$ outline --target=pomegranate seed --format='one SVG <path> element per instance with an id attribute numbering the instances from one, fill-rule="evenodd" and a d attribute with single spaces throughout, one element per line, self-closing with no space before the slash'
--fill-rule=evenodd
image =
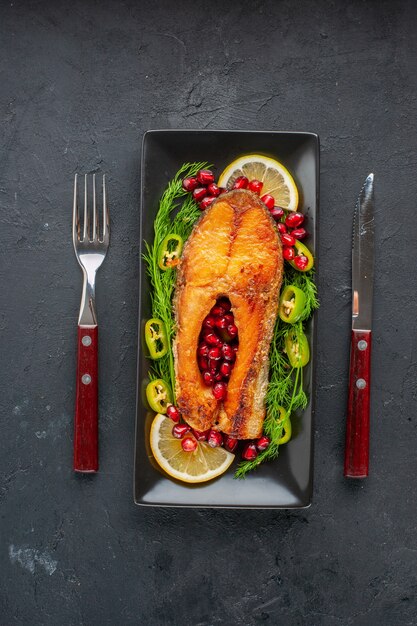
<path id="1" fill-rule="evenodd" d="M 175 438 L 180 439 L 184 437 L 186 433 L 190 431 L 189 425 L 185 424 L 175 424 L 172 429 L 172 434 Z"/>
<path id="2" fill-rule="evenodd" d="M 221 342 L 220 338 L 213 332 L 212 333 L 211 331 L 206 334 L 204 338 L 207 344 L 211 346 L 218 346 Z"/>
<path id="3" fill-rule="evenodd" d="M 224 331 L 231 322 L 227 319 L 229 316 L 223 316 L 225 317 L 216 318 L 216 322 L 215 324 L 217 328 Z M 229 317 L 232 317 L 232 323 L 233 321 L 233 316 L 231 316 Z"/>
<path id="4" fill-rule="evenodd" d="M 264 183 L 258 180 L 254 179 L 250 181 L 248 185 L 248 189 L 259 195 L 261 191 Z"/>
<path id="5" fill-rule="evenodd" d="M 298 228 L 304 221 L 304 215 L 298 212 L 294 212 L 296 213 L 290 213 L 286 216 L 285 221 L 286 225 L 290 228 Z"/>
<path id="6" fill-rule="evenodd" d="M 291 247 L 295 245 L 295 238 L 291 235 L 287 233 L 283 233 L 282 235 L 281 233 L 281 241 L 283 245 L 283 246 L 287 246 Z"/>
<path id="7" fill-rule="evenodd" d="M 222 354 L 222 350 L 218 347 L 214 347 L 210 349 L 209 348 L 208 356 L 210 360 L 218 360 L 221 358 Z"/>
<path id="8" fill-rule="evenodd" d="M 290 261 L 294 259 L 295 257 L 295 251 L 293 247 L 284 247 L 283 250 L 283 256 L 285 260 Z"/>
<path id="9" fill-rule="evenodd" d="M 217 382 L 219 382 L 223 380 L 223 376 L 222 375 L 220 372 L 217 372 L 214 376 L 214 380 Z"/>
<path id="10" fill-rule="evenodd" d="M 207 196 L 200 202 L 199 203 L 199 208 L 202 210 L 204 210 L 208 208 L 215 199 L 215 198 L 211 196 Z"/>
<path id="11" fill-rule="evenodd" d="M 215 322 L 216 322 L 215 318 L 211 315 L 207 315 L 203 322 L 203 327 L 207 328 L 212 329 L 215 327 Z"/>
<path id="12" fill-rule="evenodd" d="M 270 440 L 267 436 L 263 435 L 257 440 L 256 444 L 257 450 L 261 452 L 262 451 L 266 450 L 269 446 L 270 444 Z"/>
<path id="13" fill-rule="evenodd" d="M 283 217 L 284 213 L 283 209 L 279 207 L 272 207 L 274 208 L 270 209 L 270 213 L 273 218 L 276 222 L 280 222 L 281 218 Z"/>
<path id="14" fill-rule="evenodd" d="M 222 306 L 216 305 L 211 309 L 211 315 L 212 315 L 216 317 L 222 317 L 225 313 L 225 311 Z"/>
<path id="15" fill-rule="evenodd" d="M 269 210 L 273 209 L 275 205 L 275 201 L 273 197 L 269 194 L 265 194 L 265 195 L 261 197 L 262 202 L 264 203 Z"/>
<path id="16" fill-rule="evenodd" d="M 294 258 L 294 262 L 297 268 L 301 270 L 303 270 L 307 267 L 308 263 L 309 260 L 308 260 L 307 256 L 303 255 L 299 255 Z"/>
<path id="17" fill-rule="evenodd" d="M 284 223 L 281 222 L 277 224 L 277 227 L 280 234 L 288 233 L 287 232 L 287 228 Z"/>
<path id="18" fill-rule="evenodd" d="M 224 317 L 228 323 L 229 324 L 235 323 L 234 322 L 234 318 L 233 314 L 229 313 L 227 313 Z"/>
<path id="19" fill-rule="evenodd" d="M 191 192 L 199 186 L 199 183 L 196 177 L 188 177 L 184 179 L 183 178 L 182 185 L 183 189 L 188 192 Z"/>
<path id="20" fill-rule="evenodd" d="M 199 202 L 204 198 L 207 196 L 207 189 L 204 187 L 199 187 L 195 189 L 194 189 L 192 193 L 194 199 L 198 202 Z"/>
<path id="21" fill-rule="evenodd" d="M 224 187 L 219 187 L 219 195 L 221 195 L 228 192 L 228 189 Z"/>
<path id="22" fill-rule="evenodd" d="M 218 400 L 223 400 L 226 398 L 227 392 L 227 387 L 225 383 L 223 382 L 216 382 L 214 386 L 213 387 L 213 393 L 214 397 Z"/>
<path id="23" fill-rule="evenodd" d="M 197 174 L 197 178 L 198 182 L 202 185 L 208 185 L 214 182 L 214 175 L 212 171 L 210 170 L 200 170 Z"/>
<path id="24" fill-rule="evenodd" d="M 209 349 L 209 348 L 207 344 L 203 342 L 204 343 L 199 344 L 197 354 L 198 352 L 198 355 L 203 357 L 207 357 Z"/>
<path id="25" fill-rule="evenodd" d="M 236 448 L 238 444 L 238 439 L 228 436 L 229 435 L 224 435 L 224 446 L 228 451 L 233 452 Z"/>
<path id="26" fill-rule="evenodd" d="M 242 458 L 249 461 L 253 460 L 257 457 L 258 453 L 255 444 L 252 442 L 248 442 L 244 447 L 242 453 Z"/>
<path id="27" fill-rule="evenodd" d="M 226 298 L 222 298 L 218 300 L 217 305 L 222 307 L 226 313 L 230 311 L 231 309 L 231 303 Z"/>
<path id="28" fill-rule="evenodd" d="M 187 452 L 191 452 L 195 451 L 198 445 L 197 441 L 193 438 L 189 437 L 187 437 L 183 439 L 181 443 L 183 450 Z"/>
<path id="29" fill-rule="evenodd" d="M 198 365 L 200 370 L 205 371 L 209 369 L 209 365 L 208 360 L 206 357 L 202 357 L 200 356 L 198 360 Z"/>
<path id="30" fill-rule="evenodd" d="M 203 374 L 203 381 L 206 386 L 212 386 L 213 382 L 214 382 L 214 378 L 212 373 L 208 371 L 205 371 Z"/>
<path id="31" fill-rule="evenodd" d="M 218 359 L 211 359 L 213 360 L 209 360 L 209 366 L 208 368 L 214 377 L 217 374 L 219 367 L 220 364 Z"/>
<path id="32" fill-rule="evenodd" d="M 180 418 L 180 412 L 178 408 L 174 405 L 170 403 L 167 407 L 166 415 L 174 422 L 179 422 Z"/>
<path id="33" fill-rule="evenodd" d="M 298 228 L 291 231 L 291 235 L 295 238 L 299 240 L 304 239 L 307 235 L 307 231 L 303 228 Z"/>
<path id="34" fill-rule="evenodd" d="M 227 329 L 227 331 L 229 335 L 232 339 L 236 337 L 238 333 L 238 329 L 236 325 L 234 324 L 230 324 Z"/>
<path id="35" fill-rule="evenodd" d="M 232 189 L 246 189 L 248 186 L 249 182 L 248 178 L 244 176 L 239 176 L 241 177 L 236 178 L 233 184 Z"/>
<path id="36" fill-rule="evenodd" d="M 235 353 L 236 354 L 238 350 L 238 345 L 233 345 L 232 347 Z"/>
<path id="37" fill-rule="evenodd" d="M 209 184 L 207 188 L 208 191 L 211 196 L 216 197 L 220 194 L 220 189 L 214 182 L 210 184 Z"/>
<path id="38" fill-rule="evenodd" d="M 231 362 L 224 361 L 220 366 L 220 374 L 225 378 L 231 377 L 230 376 L 232 369 L 232 365 L 229 363 Z"/>
<path id="39" fill-rule="evenodd" d="M 229 344 L 225 343 L 222 346 L 222 353 L 225 360 L 234 362 L 235 358 L 235 352 L 233 348 Z"/>
<path id="40" fill-rule="evenodd" d="M 203 441 L 207 440 L 208 435 L 210 431 L 211 430 L 202 431 L 198 431 L 200 430 L 193 429 L 192 431 L 197 441 Z"/>
<path id="41" fill-rule="evenodd" d="M 213 448 L 221 446 L 223 442 L 223 438 L 221 433 L 217 430 L 211 429 L 209 432 L 207 440 L 208 445 Z"/>

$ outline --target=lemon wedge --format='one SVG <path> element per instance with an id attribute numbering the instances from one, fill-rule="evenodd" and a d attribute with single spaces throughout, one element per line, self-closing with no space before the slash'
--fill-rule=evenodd
<path id="1" fill-rule="evenodd" d="M 195 451 L 191 452 L 184 451 L 180 440 L 173 437 L 172 432 L 173 422 L 163 414 L 156 414 L 152 424 L 150 434 L 150 444 L 153 456 L 160 467 L 171 477 L 184 482 L 191 483 L 205 482 L 221 475 L 229 468 L 236 456 L 221 447 L 211 448 L 206 442 L 199 442 Z"/>
<path id="2" fill-rule="evenodd" d="M 228 165 L 219 177 L 218 185 L 225 188 L 231 189 L 236 178 L 240 176 L 245 176 L 250 180 L 256 179 L 264 183 L 263 184 L 261 195 L 269 194 L 274 197 L 275 205 L 290 211 L 296 211 L 298 206 L 299 198 L 298 189 L 292 176 L 286 167 L 278 161 L 271 158 L 256 154 L 250 154 L 238 158 Z"/>

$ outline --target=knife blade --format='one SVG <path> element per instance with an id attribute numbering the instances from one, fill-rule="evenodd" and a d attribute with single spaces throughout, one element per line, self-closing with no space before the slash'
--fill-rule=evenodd
<path id="1" fill-rule="evenodd" d="M 356 205 L 353 224 L 352 251 L 352 324 L 350 358 L 348 404 L 347 411 L 344 476 L 351 478 L 366 478 L 369 472 L 369 433 L 371 366 L 372 312 L 374 268 L 374 213 L 375 209 L 374 194 L 374 176 L 371 172 L 366 179 L 358 198 Z"/>

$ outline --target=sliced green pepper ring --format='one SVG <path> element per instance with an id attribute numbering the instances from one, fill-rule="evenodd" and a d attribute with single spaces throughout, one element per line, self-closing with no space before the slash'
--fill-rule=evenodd
<path id="1" fill-rule="evenodd" d="M 307 338 L 303 331 L 292 327 L 285 338 L 285 349 L 290 363 L 293 368 L 299 368 L 305 366 L 308 362 L 310 358 L 310 351 Z"/>
<path id="2" fill-rule="evenodd" d="M 311 270 L 314 264 L 314 259 L 312 254 L 305 244 L 298 240 L 296 240 L 294 245 L 296 253 L 296 256 L 303 255 L 308 259 L 306 266 L 302 268 L 302 269 L 295 264 L 294 260 L 289 261 L 292 267 L 299 271 L 305 272 Z"/>
<path id="3" fill-rule="evenodd" d="M 164 356 L 168 350 L 168 342 L 164 323 L 158 319 L 152 318 L 146 322 L 145 329 L 145 339 L 151 358 L 156 360 Z"/>
<path id="4" fill-rule="evenodd" d="M 279 445 L 287 443 L 291 439 L 292 433 L 292 427 L 290 418 L 283 406 L 278 407 L 279 414 L 279 418 L 278 422 L 283 424 L 283 436 L 279 439 L 278 443 Z"/>
<path id="5" fill-rule="evenodd" d="M 163 270 L 167 270 L 176 267 L 179 262 L 183 246 L 183 239 L 179 235 L 173 234 L 169 234 L 163 241 L 160 247 L 158 261 L 159 267 Z"/>
<path id="6" fill-rule="evenodd" d="M 289 323 L 294 323 L 299 320 L 303 312 L 306 302 L 306 297 L 304 292 L 299 288 L 294 285 L 288 285 L 283 290 L 280 297 L 279 310 L 279 316 L 282 321 Z"/>
<path id="7" fill-rule="evenodd" d="M 157 413 L 164 414 L 166 413 L 168 404 L 172 402 L 171 398 L 171 394 L 169 386 L 161 379 L 157 379 L 152 381 L 147 385 L 146 390 L 146 394 L 147 400 L 151 409 Z"/>

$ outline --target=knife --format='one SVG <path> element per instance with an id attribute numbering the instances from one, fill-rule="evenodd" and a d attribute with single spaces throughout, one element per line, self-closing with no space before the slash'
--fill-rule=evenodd
<path id="1" fill-rule="evenodd" d="M 358 198 L 354 215 L 352 249 L 352 322 L 348 400 L 345 449 L 344 476 L 351 478 L 364 478 L 368 476 L 369 468 L 369 433 L 370 399 L 371 345 L 372 311 L 374 265 L 374 176 L 371 172 L 366 179 Z"/>

